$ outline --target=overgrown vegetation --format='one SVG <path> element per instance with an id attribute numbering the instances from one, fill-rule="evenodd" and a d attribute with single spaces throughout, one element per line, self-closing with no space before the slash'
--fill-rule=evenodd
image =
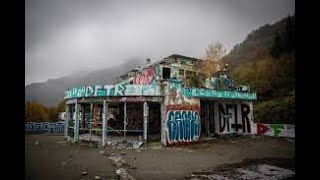
<path id="1" fill-rule="evenodd" d="M 58 121 L 58 118 L 59 112 L 64 112 L 65 110 L 65 101 L 61 101 L 57 106 L 53 107 L 47 107 L 40 103 L 36 102 L 31 102 L 29 101 L 25 103 L 25 121 L 32 122 L 38 122 L 49 121 L 53 122 Z"/>
<path id="2" fill-rule="evenodd" d="M 250 84 L 252 90 L 257 92 L 258 101 L 254 103 L 254 118 L 256 122 L 273 123 L 295 123 L 295 49 L 294 38 L 295 18 L 294 17 L 288 17 L 281 22 L 284 23 L 284 30 L 279 30 L 274 33 L 273 40 L 270 47 L 268 44 L 262 45 L 252 50 L 250 58 L 240 61 L 243 63 L 235 65 L 230 74 L 232 79 L 234 79 L 237 84 Z M 250 37 L 259 35 L 253 34 Z"/>

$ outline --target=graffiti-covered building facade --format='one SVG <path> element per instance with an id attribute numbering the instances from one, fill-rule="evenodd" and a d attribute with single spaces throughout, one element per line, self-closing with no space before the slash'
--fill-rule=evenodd
<path id="1" fill-rule="evenodd" d="M 197 65 L 203 60 L 177 55 L 172 55 L 143 68 L 130 71 L 122 76 L 122 81 L 117 84 L 108 85 L 102 84 L 70 88 L 66 90 L 64 98 L 66 99 L 66 116 L 65 137 L 74 142 L 85 141 L 95 141 L 100 142 L 102 146 L 109 145 L 118 140 L 134 141 L 141 145 L 151 141 L 157 141 L 166 146 L 171 146 L 198 142 L 204 137 L 209 137 L 218 134 L 252 134 L 256 133 L 253 121 L 253 108 L 252 101 L 257 99 L 256 94 L 251 91 L 249 86 L 236 86 L 234 82 L 228 78 L 227 71 L 219 71 L 214 77 L 206 78 Z M 195 85 L 192 81 L 196 76 L 200 81 Z"/>

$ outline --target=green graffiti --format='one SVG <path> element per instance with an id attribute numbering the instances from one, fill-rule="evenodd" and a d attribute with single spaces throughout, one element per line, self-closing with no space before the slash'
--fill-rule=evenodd
<path id="1" fill-rule="evenodd" d="M 277 136 L 278 136 L 278 134 L 282 132 L 284 128 L 284 125 L 282 124 L 272 124 L 270 125 L 271 127 L 274 131 L 274 135 Z"/>
<path id="2" fill-rule="evenodd" d="M 251 93 L 232 91 L 221 91 L 209 89 L 197 88 L 184 88 L 183 91 L 184 95 L 189 98 L 196 97 L 206 97 L 217 98 L 236 99 L 255 100 L 256 100 L 256 93 Z"/>
<path id="3" fill-rule="evenodd" d="M 115 85 L 107 85 L 101 86 L 103 85 L 90 86 L 74 87 L 76 88 L 67 89 L 64 94 L 64 99 L 78 98 L 87 97 L 98 97 L 119 96 L 141 96 L 145 95 L 150 96 L 157 96 L 161 95 L 160 90 L 160 86 L 155 84 L 149 85 L 126 85 L 119 84 Z"/>

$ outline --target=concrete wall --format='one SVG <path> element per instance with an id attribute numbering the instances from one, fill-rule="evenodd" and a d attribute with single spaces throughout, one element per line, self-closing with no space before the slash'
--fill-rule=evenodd
<path id="1" fill-rule="evenodd" d="M 259 135 L 269 136 L 278 137 L 284 137 L 295 138 L 295 125 L 283 124 L 267 124 L 257 123 L 253 125 L 253 126 L 256 131 L 255 133 Z"/>

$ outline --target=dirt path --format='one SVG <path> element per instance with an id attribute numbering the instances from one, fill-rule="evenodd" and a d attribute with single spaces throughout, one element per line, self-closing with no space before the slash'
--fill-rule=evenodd
<path id="1" fill-rule="evenodd" d="M 292 162 L 295 157 L 295 142 L 283 140 L 267 138 L 237 137 L 226 137 L 224 138 L 215 139 L 211 142 L 204 142 L 181 148 L 152 149 L 132 150 L 127 149 L 123 150 L 107 148 L 103 150 L 108 154 L 118 154 L 122 153 L 122 158 L 134 169 L 128 168 L 128 173 L 138 179 L 183 179 L 191 175 L 192 172 L 211 170 L 221 165 L 239 163 L 247 159 L 252 159 L 271 158 L 276 160 L 280 165 L 282 160 Z M 101 149 L 72 145 L 64 143 L 62 136 L 26 135 L 25 137 L 26 143 L 25 147 L 26 171 L 26 179 L 60 179 L 94 179 L 95 174 L 101 176 L 101 179 L 110 179 L 115 178 L 115 168 L 111 163 L 108 156 L 100 154 Z M 85 170 L 89 174 L 85 176 L 81 176 L 81 172 Z M 34 145 L 35 141 L 39 141 L 39 145 Z M 290 167 L 294 167 L 291 162 Z"/>

